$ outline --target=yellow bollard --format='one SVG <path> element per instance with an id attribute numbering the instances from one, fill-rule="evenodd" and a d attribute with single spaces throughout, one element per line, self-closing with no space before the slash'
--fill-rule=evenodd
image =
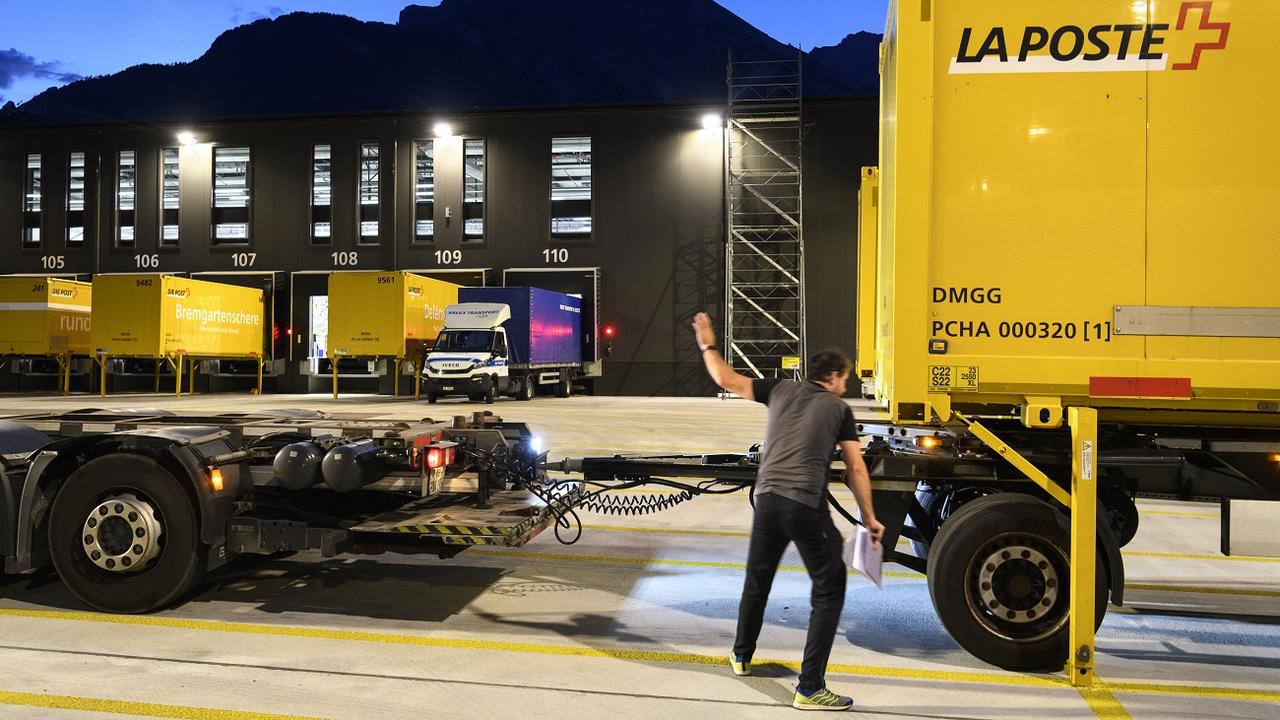
<path id="1" fill-rule="evenodd" d="M 336 353 L 331 359 L 332 381 L 333 398 L 338 399 L 338 369 L 339 357 Z"/>
<path id="2" fill-rule="evenodd" d="M 1069 649 L 1065 673 L 1075 687 L 1089 687 L 1093 682 L 1095 653 L 1095 614 L 1097 539 L 1097 411 L 1092 408 L 1068 408 L 1068 423 L 1072 432 L 1071 533 L 1071 553 Z"/>

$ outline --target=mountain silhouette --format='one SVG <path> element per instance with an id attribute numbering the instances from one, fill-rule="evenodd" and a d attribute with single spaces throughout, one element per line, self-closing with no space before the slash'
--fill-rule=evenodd
<path id="1" fill-rule="evenodd" d="M 443 0 L 438 7 L 406 6 L 395 24 L 362 21 L 336 14 L 298 12 L 249 23 L 222 33 L 202 56 L 188 63 L 139 65 L 111 75 L 83 79 L 39 94 L 26 103 L 0 111 L 0 123 L 27 125 L 172 122 L 225 118 L 604 104 L 725 101 L 726 59 L 767 60 L 794 58 L 799 51 L 774 39 L 711 0 Z M 875 94 L 878 35 L 858 32 L 832 48 L 820 48 L 804 55 L 805 95 L 811 97 Z"/>

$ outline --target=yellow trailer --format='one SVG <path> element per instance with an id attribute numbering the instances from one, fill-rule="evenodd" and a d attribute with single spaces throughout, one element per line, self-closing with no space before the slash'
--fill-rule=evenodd
<path id="1" fill-rule="evenodd" d="M 416 367 L 425 346 L 433 342 L 443 328 L 446 307 L 457 302 L 459 285 L 401 271 L 350 271 L 331 273 L 329 277 L 329 320 L 327 353 L 332 360 L 334 397 L 338 395 L 338 362 L 341 357 L 391 360 L 397 396 L 401 369 L 406 360 L 415 366 L 415 398 L 419 394 L 420 376 Z"/>
<path id="2" fill-rule="evenodd" d="M 150 358 L 169 364 L 176 373 L 176 391 L 180 394 L 184 363 L 207 359 L 235 358 L 256 360 L 259 364 L 258 388 L 261 392 L 261 364 L 264 353 L 264 315 L 262 290 L 160 274 L 98 275 L 92 282 L 97 301 L 92 314 L 92 348 L 101 370 L 104 395 L 108 361 L 114 357 Z"/>
<path id="3" fill-rule="evenodd" d="M 1269 206 L 1280 190 L 1280 145 L 1269 141 L 1280 109 L 1280 83 L 1258 81 L 1280 61 L 1270 30 L 1280 26 L 1280 3 L 1231 1 L 1027 0 L 1017 3 L 924 1 L 892 3 L 881 53 L 880 167 L 862 170 L 858 368 L 896 425 L 869 433 L 890 458 L 878 464 L 880 474 L 920 481 L 906 535 L 914 541 L 942 621 L 961 644 L 987 661 L 1017 669 L 1045 668 L 1066 657 L 1072 681 L 1087 685 L 1093 668 L 1093 629 L 1110 599 L 1122 600 L 1123 569 L 1118 550 L 1137 527 L 1136 495 L 1241 501 L 1280 499 L 1280 482 L 1272 454 L 1280 447 L 1280 235 Z M 1052 530 L 1069 515 L 1070 534 Z"/>
<path id="4" fill-rule="evenodd" d="M 55 359 L 59 366 L 59 386 L 64 394 L 68 393 L 72 358 L 91 356 L 90 332 L 92 287 L 89 283 L 50 277 L 0 277 L 0 356 L 17 357 L 45 356 Z"/>

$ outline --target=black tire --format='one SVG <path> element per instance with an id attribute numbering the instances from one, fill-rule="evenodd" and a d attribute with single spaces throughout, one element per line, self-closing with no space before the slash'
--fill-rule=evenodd
<path id="1" fill-rule="evenodd" d="M 533 376 L 526 375 L 521 381 L 519 390 L 516 394 L 516 398 L 521 401 L 531 401 L 536 395 L 536 383 Z"/>
<path id="2" fill-rule="evenodd" d="M 572 379 L 570 374 L 566 371 L 562 371 L 557 385 L 556 396 L 560 398 L 567 398 L 571 396 L 572 390 Z"/>
<path id="3" fill-rule="evenodd" d="M 965 650 L 985 662 L 1012 671 L 1061 671 L 1068 652 L 1069 618 L 1069 531 L 1059 524 L 1058 511 L 1040 499 L 1020 493 L 1002 493 L 973 500 L 954 513 L 944 524 L 929 550 L 928 585 L 935 610 L 947 631 Z M 1096 560 L 1095 626 L 1100 626 L 1105 615 L 1110 585 L 1100 551 Z M 1000 615 L 989 607 L 984 592 L 994 599 Z M 1013 613 L 1017 620 L 1009 620 L 1003 613 Z M 996 557 L 996 563 L 983 563 L 989 557 Z M 984 575 L 992 581 L 984 584 Z"/>
<path id="4" fill-rule="evenodd" d="M 482 400 L 487 404 L 492 404 L 496 401 L 498 390 L 498 382 L 495 376 L 491 381 L 490 385 L 486 392 L 482 396 Z"/>
<path id="5" fill-rule="evenodd" d="M 936 509 L 946 498 L 946 494 L 928 490 L 919 490 L 915 493 L 916 499 L 923 509 L 926 517 L 931 518 L 936 517 Z M 912 539 L 908 540 L 916 557 L 927 560 L 931 542 Z M 931 533 L 937 533 L 937 528 L 918 528 L 927 539 Z M 915 527 L 914 521 L 909 515 L 904 522 L 907 526 Z"/>
<path id="6" fill-rule="evenodd" d="M 53 563 L 64 583 L 84 603 L 98 610 L 115 613 L 143 613 L 165 608 L 187 593 L 205 571 L 208 548 L 200 541 L 198 512 L 179 480 L 153 460 L 137 454 L 118 453 L 93 459 L 72 473 L 54 500 L 50 513 L 49 544 Z M 90 514 L 107 497 L 131 494 L 151 507 L 162 531 L 155 540 L 159 546 L 159 555 L 145 564 L 145 569 L 129 572 L 112 572 L 96 566 L 85 549 L 83 531 Z"/>
<path id="7" fill-rule="evenodd" d="M 438 402 L 439 396 L 437 393 L 428 391 L 426 397 L 428 404 L 435 404 Z"/>
<path id="8" fill-rule="evenodd" d="M 470 402 L 479 402 L 483 401 L 484 397 L 483 393 L 471 393 L 467 395 Z"/>

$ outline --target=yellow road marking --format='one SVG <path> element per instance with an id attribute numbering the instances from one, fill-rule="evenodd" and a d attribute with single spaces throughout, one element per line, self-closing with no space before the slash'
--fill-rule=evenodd
<path id="1" fill-rule="evenodd" d="M 141 702 L 0 690 L 0 704 L 5 705 L 34 707 L 159 718 L 170 718 L 182 720 L 321 720 L 300 716 L 160 704 Z"/>
<path id="2" fill-rule="evenodd" d="M 1248 556 L 1227 556 L 1216 554 L 1178 553 L 1147 551 L 1123 551 L 1122 555 L 1129 557 L 1142 557 L 1222 561 L 1252 562 L 1267 563 L 1280 563 L 1280 558 Z"/>
<path id="3" fill-rule="evenodd" d="M 1126 590 L 1145 590 L 1205 594 L 1214 594 L 1261 597 L 1280 597 L 1280 591 L 1248 588 L 1191 586 L 1181 585 L 1169 585 L 1149 583 L 1125 583 Z"/>
<path id="4" fill-rule="evenodd" d="M 1231 701 L 1247 701 L 1276 704 L 1280 704 L 1280 691 L 1220 687 L 1122 681 L 1107 681 L 1104 686 L 1116 693 L 1153 694 L 1208 698 Z"/>
<path id="5" fill-rule="evenodd" d="M 0 608 L 0 616 L 165 628 L 198 631 L 358 642 L 438 648 L 497 651 L 540 655 L 580 657 L 691 665 L 723 665 L 726 661 L 723 656 L 683 652 L 608 648 L 524 642 L 495 641 L 350 630 L 152 616 L 99 614 L 90 612 Z M 1072 689 L 1065 678 L 1045 675 L 968 671 L 953 671 L 854 664 L 829 664 L 828 672 L 842 675 L 1020 687 Z M 1105 681 L 1097 687 L 1122 692 L 1218 698 L 1280 704 L 1280 692 L 1252 689 L 1208 687 L 1171 684 Z M 294 720 L 288 716 L 244 714 L 224 716 L 229 720 Z M 798 661 L 756 658 L 758 664 L 778 665 L 799 671 Z M 205 718 L 201 715 L 151 715 L 156 717 Z"/>
<path id="6" fill-rule="evenodd" d="M 1145 510 L 1139 507 L 1139 515 L 1153 515 L 1181 517 L 1219 518 L 1220 514 L 1216 512 L 1205 512 L 1175 511 L 1153 510 Z"/>
<path id="7" fill-rule="evenodd" d="M 1115 697 L 1107 683 L 1102 682 L 1100 678 L 1095 676 L 1094 685 L 1088 688 L 1076 688 L 1089 708 L 1099 720 L 1132 720 L 1131 716 L 1120 702 Z"/>

